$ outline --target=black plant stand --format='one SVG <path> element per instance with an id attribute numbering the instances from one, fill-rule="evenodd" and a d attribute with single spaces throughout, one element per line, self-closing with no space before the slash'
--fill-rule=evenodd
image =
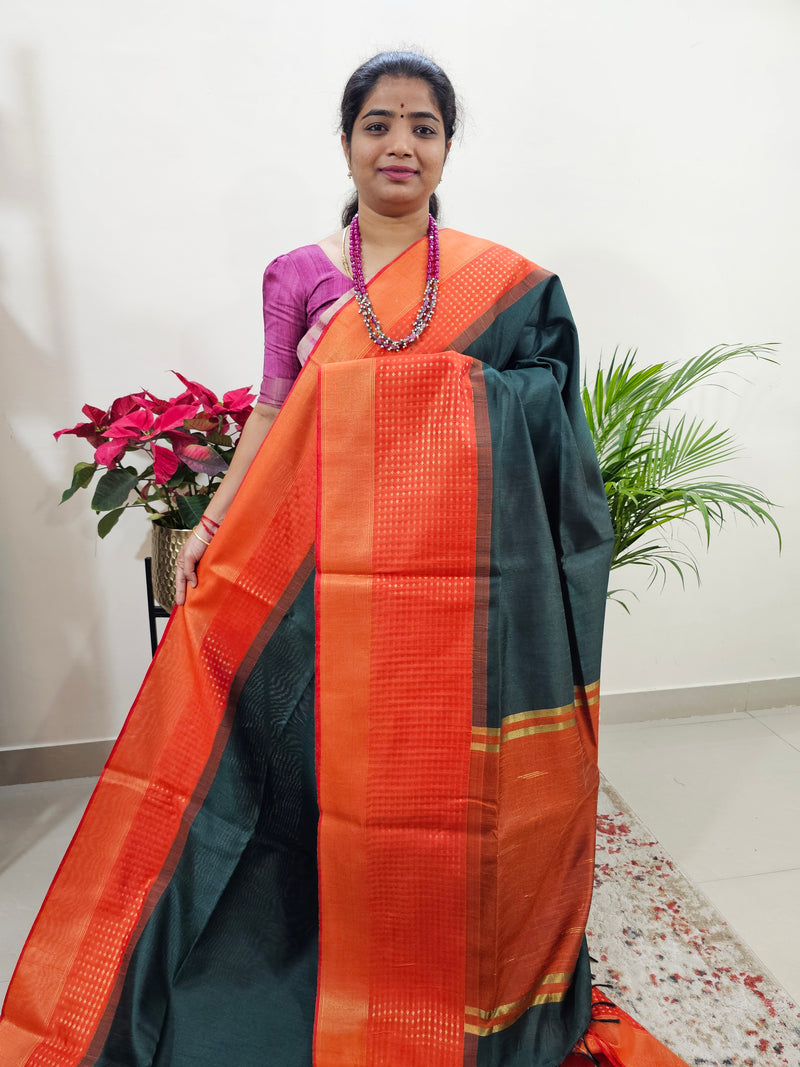
<path id="1" fill-rule="evenodd" d="M 145 557 L 144 561 L 145 571 L 148 613 L 151 648 L 151 653 L 154 657 L 158 643 L 158 637 L 155 620 L 159 618 L 169 618 L 170 614 L 155 601 L 153 589 L 151 557 Z"/>

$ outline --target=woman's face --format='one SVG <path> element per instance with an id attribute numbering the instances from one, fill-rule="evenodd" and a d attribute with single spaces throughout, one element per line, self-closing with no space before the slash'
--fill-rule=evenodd
<path id="1" fill-rule="evenodd" d="M 442 117 L 427 82 L 419 79 L 383 76 L 366 99 L 354 124 L 350 144 L 342 134 L 342 143 L 358 193 L 360 206 L 367 206 L 380 214 L 396 217 L 426 209 L 429 198 L 439 183 L 450 143 L 446 142 Z"/>

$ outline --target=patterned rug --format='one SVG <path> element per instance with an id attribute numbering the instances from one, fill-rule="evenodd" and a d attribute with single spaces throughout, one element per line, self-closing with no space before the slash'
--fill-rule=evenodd
<path id="1" fill-rule="evenodd" d="M 688 881 L 616 792 L 604 781 L 599 801 L 595 895 L 587 934 L 597 983 L 609 983 L 609 996 L 693 1067 L 800 1067 L 800 1010 L 741 942 L 702 893 Z"/>

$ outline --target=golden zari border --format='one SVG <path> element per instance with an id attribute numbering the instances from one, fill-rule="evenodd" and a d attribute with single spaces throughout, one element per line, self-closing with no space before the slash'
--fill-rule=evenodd
<path id="1" fill-rule="evenodd" d="M 471 1007 L 466 1007 L 465 1032 L 482 1037 L 505 1029 L 514 1023 L 525 1011 L 534 1006 L 562 1001 L 568 992 L 572 974 L 565 971 L 546 975 L 533 991 L 516 1001 L 498 1006 L 489 1010 Z M 562 989 L 543 991 L 550 985 L 559 985 Z"/>
<path id="2" fill-rule="evenodd" d="M 496 740 L 489 742 L 480 739 L 491 731 L 481 728 L 473 728 L 473 739 L 471 746 L 472 751 L 499 752 L 502 743 L 517 739 L 521 737 L 537 734 L 554 732 L 572 728 L 577 725 L 577 721 L 574 717 L 566 721 L 538 725 L 512 731 L 502 734 L 500 730 L 493 731 L 497 736 Z"/>
<path id="3" fill-rule="evenodd" d="M 555 732 L 575 727 L 578 723 L 574 713 L 580 709 L 594 708 L 599 699 L 599 683 L 594 683 L 584 689 L 576 688 L 573 702 L 559 707 L 524 711 L 504 717 L 500 727 L 474 727 L 471 746 L 472 751 L 499 752 L 501 743 L 536 734 Z M 553 719 L 559 721 L 521 726 L 522 723 L 542 719 Z M 563 716 L 571 716 L 566 720 Z"/>

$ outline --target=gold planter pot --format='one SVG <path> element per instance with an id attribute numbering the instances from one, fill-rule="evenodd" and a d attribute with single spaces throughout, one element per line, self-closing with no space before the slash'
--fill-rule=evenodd
<path id="1" fill-rule="evenodd" d="M 167 611 L 171 611 L 175 601 L 175 582 L 177 558 L 181 547 L 191 534 L 191 530 L 175 529 L 157 525 L 152 526 L 152 570 L 153 588 L 155 600 Z"/>

